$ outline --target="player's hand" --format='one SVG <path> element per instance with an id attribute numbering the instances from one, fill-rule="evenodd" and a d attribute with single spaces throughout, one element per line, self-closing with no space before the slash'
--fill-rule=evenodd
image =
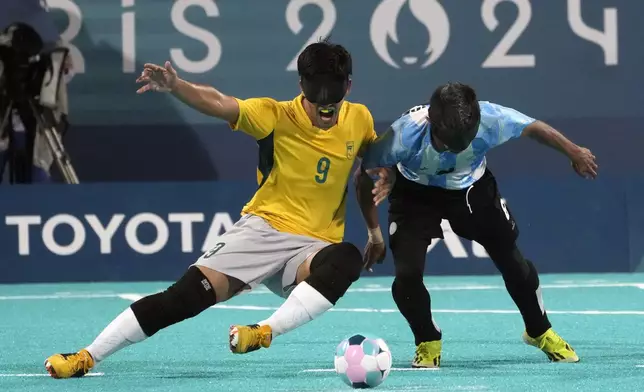
<path id="1" fill-rule="evenodd" d="M 146 83 L 145 85 L 137 90 L 138 95 L 148 91 L 164 92 L 168 92 L 172 91 L 176 84 L 178 79 L 177 73 L 169 61 L 166 61 L 163 67 L 158 65 L 146 63 L 142 72 L 135 82 L 140 83 Z"/>
<path id="2" fill-rule="evenodd" d="M 570 155 L 571 163 L 573 168 L 577 173 L 579 175 L 587 179 L 595 179 L 597 175 L 598 166 L 595 160 L 596 158 L 588 148 L 579 147 Z"/>
<path id="3" fill-rule="evenodd" d="M 395 174 L 393 170 L 389 168 L 377 168 L 365 170 L 371 178 L 378 177 L 374 184 L 372 192 L 374 196 L 374 204 L 377 206 L 384 200 L 387 198 L 393 188 L 395 181 Z"/>
<path id="4" fill-rule="evenodd" d="M 363 259 L 364 263 L 364 269 L 370 272 L 373 272 L 372 266 L 377 263 L 380 264 L 383 262 L 386 255 L 386 246 L 380 229 L 379 227 L 375 229 L 369 229 L 369 238 L 366 246 L 365 246 Z"/>

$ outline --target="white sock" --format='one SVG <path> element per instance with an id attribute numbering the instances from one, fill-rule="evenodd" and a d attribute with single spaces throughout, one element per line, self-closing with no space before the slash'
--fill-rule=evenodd
<path id="1" fill-rule="evenodd" d="M 147 337 L 141 328 L 137 319 L 130 307 L 129 307 L 113 320 L 86 349 L 92 356 L 96 364 L 117 351 L 135 343 L 142 341 Z"/>
<path id="2" fill-rule="evenodd" d="M 333 304 L 327 300 L 324 296 L 306 282 L 302 282 L 297 285 L 283 304 L 267 319 L 257 324 L 262 325 L 268 325 L 272 328 L 273 338 L 290 331 L 316 318 L 333 307 Z"/>

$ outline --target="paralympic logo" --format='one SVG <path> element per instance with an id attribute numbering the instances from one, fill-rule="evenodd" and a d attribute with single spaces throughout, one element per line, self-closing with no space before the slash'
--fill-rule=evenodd
<path id="1" fill-rule="evenodd" d="M 425 53 L 427 57 L 420 67 L 425 68 L 437 61 L 444 52 L 448 45 L 450 33 L 450 23 L 446 12 L 438 0 L 383 0 L 377 7 L 372 16 L 370 24 L 370 38 L 375 51 L 381 59 L 391 67 L 400 68 L 400 66 L 390 55 L 387 43 L 389 38 L 395 44 L 399 43 L 396 26 L 402 8 L 408 3 L 412 15 L 427 29 L 430 39 Z M 406 56 L 401 61 L 409 66 L 419 62 L 419 58 L 415 56 Z"/>

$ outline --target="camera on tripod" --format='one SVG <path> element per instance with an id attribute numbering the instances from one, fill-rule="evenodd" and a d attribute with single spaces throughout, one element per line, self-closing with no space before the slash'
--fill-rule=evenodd
<path id="1" fill-rule="evenodd" d="M 10 183 L 31 183 L 31 174 L 36 140 L 43 140 L 63 178 L 67 184 L 78 184 L 79 181 L 62 142 L 60 133 L 57 129 L 58 122 L 56 114 L 59 109 L 59 92 L 63 76 L 65 59 L 68 55 L 68 49 L 63 47 L 45 48 L 41 36 L 30 26 L 19 22 L 11 25 L 0 34 L 0 137 L 6 136 L 8 143 L 6 163 L 10 165 Z M 11 123 L 16 112 L 26 129 L 26 139 L 23 148 L 17 147 L 15 131 Z"/>

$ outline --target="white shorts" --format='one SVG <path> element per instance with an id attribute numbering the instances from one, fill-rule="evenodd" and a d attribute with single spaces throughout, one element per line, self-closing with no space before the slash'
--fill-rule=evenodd
<path id="1" fill-rule="evenodd" d="M 310 255 L 331 244 L 321 240 L 310 237 L 281 232 L 275 229 L 262 218 L 254 215 L 245 215 L 228 231 L 220 237 L 218 243 L 199 258 L 194 265 L 201 265 L 240 280 L 249 286 L 251 290 L 259 285 L 263 284 L 276 294 L 282 297 L 286 298 L 295 286 L 297 269 Z"/>

